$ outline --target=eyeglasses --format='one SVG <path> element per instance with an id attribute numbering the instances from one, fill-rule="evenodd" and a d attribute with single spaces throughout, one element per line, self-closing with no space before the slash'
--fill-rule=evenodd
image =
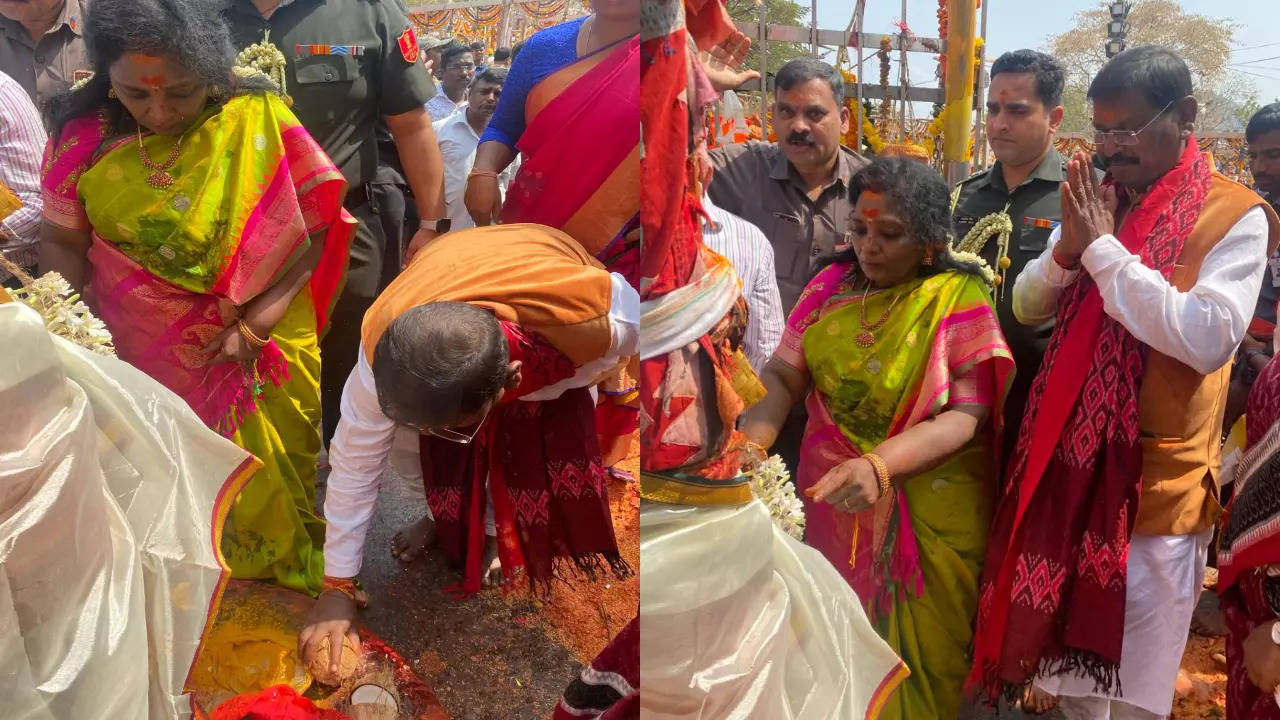
<path id="1" fill-rule="evenodd" d="M 453 64 L 446 66 L 445 70 L 464 71 L 475 71 L 476 65 L 472 63 L 465 63 L 463 64 Z"/>
<path id="2" fill-rule="evenodd" d="M 422 433 L 428 434 L 441 439 L 460 444 L 470 444 L 479 432 L 487 418 L 492 406 L 484 412 L 485 413 L 469 435 L 447 428 L 429 428 L 410 424 L 409 427 Z"/>
<path id="3" fill-rule="evenodd" d="M 1145 130 L 1160 117 L 1167 112 L 1175 101 L 1170 101 L 1166 106 L 1146 123 L 1143 127 L 1136 131 L 1123 130 L 1119 131 L 1095 131 L 1095 145 L 1100 148 L 1109 139 L 1119 147 L 1131 147 L 1137 145 L 1139 141 L 1139 134 Z"/>

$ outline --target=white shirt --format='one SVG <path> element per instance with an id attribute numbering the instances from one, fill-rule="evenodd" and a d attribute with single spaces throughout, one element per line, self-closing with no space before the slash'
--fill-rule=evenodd
<path id="1" fill-rule="evenodd" d="M 733 264 L 741 280 L 749 312 L 742 348 L 753 368 L 759 373 L 779 345 L 784 329 L 785 321 L 776 275 L 774 252 L 768 240 L 761 230 L 744 219 L 714 205 L 708 197 L 704 196 L 703 206 L 713 222 L 702 227 L 703 242 L 713 250 L 725 257 Z"/>
<path id="2" fill-rule="evenodd" d="M 455 103 L 445 94 L 442 88 L 424 105 L 433 122 L 444 120 L 461 108 L 465 107 L 467 103 L 465 100 L 461 103 Z"/>
<path id="3" fill-rule="evenodd" d="M 467 120 L 466 110 L 460 110 L 432 124 L 441 153 L 444 173 L 444 189 L 445 215 L 451 219 L 451 230 L 455 230 L 474 227 L 474 222 L 465 206 L 464 198 L 468 177 L 473 166 L 480 137 Z"/>
<path id="4" fill-rule="evenodd" d="M 41 164 L 47 136 L 36 108 L 20 84 L 7 75 L 0 73 L 0 181 L 22 201 L 22 207 L 0 223 L 0 249 L 9 259 L 22 266 L 33 267 L 38 259 L 36 254 L 42 215 Z M 7 279 L 9 274 L 0 269 L 0 280 Z"/>
<path id="5" fill-rule="evenodd" d="M 1257 294 L 1267 262 L 1268 222 L 1261 206 L 1250 209 L 1205 257 L 1195 285 L 1185 293 L 1172 286 L 1159 272 L 1142 264 L 1138 255 L 1130 254 L 1112 234 L 1102 236 L 1091 243 L 1081 257 L 1082 268 L 1093 276 L 1103 300 L 1105 312 L 1124 326 L 1136 339 L 1206 375 L 1228 363 L 1244 336 L 1257 301 Z M 1072 283 L 1080 270 L 1065 270 L 1052 257 L 1052 250 L 1060 236 L 1061 228 L 1054 230 L 1042 255 L 1028 263 L 1013 285 L 1013 312 L 1021 323 L 1036 325 L 1054 317 L 1061 292 Z"/>
<path id="6" fill-rule="evenodd" d="M 468 121 L 465 106 L 448 117 L 433 123 L 433 127 L 441 153 L 444 172 L 444 187 L 445 215 L 451 219 L 451 231 L 474 227 L 474 222 L 465 205 L 465 193 L 470 172 L 473 167 L 480 138 Z M 519 162 L 518 156 L 499 176 L 500 201 L 505 199 L 505 194 L 510 182 L 518 170 Z"/>
<path id="7" fill-rule="evenodd" d="M 326 576 L 353 577 L 361 570 L 365 536 L 372 518 L 381 476 L 387 465 L 397 425 L 383 414 L 378 401 L 374 377 L 364 350 L 361 346 L 356 365 L 345 385 L 341 402 L 341 417 L 329 449 L 330 475 L 328 479 L 324 510 L 327 527 L 324 551 Z M 624 358 L 636 354 L 639 334 L 640 303 L 638 294 L 621 275 L 611 274 L 612 292 L 609 320 L 612 338 L 609 350 L 601 359 L 579 367 L 573 377 L 519 399 L 533 401 L 554 399 L 567 390 L 595 385 L 602 372 L 615 366 Z"/>

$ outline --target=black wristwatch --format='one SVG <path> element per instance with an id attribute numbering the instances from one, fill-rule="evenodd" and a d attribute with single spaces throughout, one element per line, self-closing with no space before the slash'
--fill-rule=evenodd
<path id="1" fill-rule="evenodd" d="M 422 220 L 420 223 L 420 229 L 431 230 L 442 234 L 448 232 L 451 227 L 451 219 L 446 217 L 435 220 Z"/>

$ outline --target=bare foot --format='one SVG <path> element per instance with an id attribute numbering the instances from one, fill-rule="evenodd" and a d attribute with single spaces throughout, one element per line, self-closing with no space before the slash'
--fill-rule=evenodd
<path id="1" fill-rule="evenodd" d="M 429 516 L 425 516 L 417 522 L 398 531 L 393 538 L 391 554 L 402 562 L 412 562 L 424 554 L 427 547 L 434 543 L 436 532 L 436 522 Z"/>
<path id="2" fill-rule="evenodd" d="M 482 564 L 484 569 L 483 584 L 488 587 L 504 585 L 507 581 L 502 569 L 501 562 L 498 556 L 498 548 L 496 536 L 486 535 L 485 549 Z"/>
<path id="3" fill-rule="evenodd" d="M 1056 707 L 1058 703 L 1058 698 L 1037 687 L 1032 682 L 1024 690 L 1021 702 L 1021 708 L 1024 712 L 1037 715 L 1042 714 Z"/>

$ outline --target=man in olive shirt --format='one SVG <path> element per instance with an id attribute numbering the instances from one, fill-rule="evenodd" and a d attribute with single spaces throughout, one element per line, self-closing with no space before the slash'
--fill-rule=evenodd
<path id="1" fill-rule="evenodd" d="M 86 0 L 0 0 L 0 71 L 17 81 L 38 105 L 66 90 L 77 80 L 88 75 L 91 69 L 81 32 Z"/>
<path id="2" fill-rule="evenodd" d="M 322 391 L 326 445 L 338 421 L 342 389 L 357 357 L 363 313 L 398 269 L 392 266 L 399 252 L 391 253 L 370 191 L 379 163 L 375 127 L 384 118 L 393 138 L 422 223 L 412 241 L 423 244 L 448 228 L 438 225 L 444 218 L 441 193 L 443 172 L 440 154 L 424 104 L 434 94 L 434 86 L 420 58 L 416 35 L 399 0 L 231 0 L 226 13 L 237 47 L 244 48 L 268 36 L 287 58 L 286 91 L 293 101 L 292 111 L 345 175 L 350 187 L 345 206 L 361 222 L 351 249 L 346 285 L 332 315 L 332 327 L 322 343 Z"/>
<path id="3" fill-rule="evenodd" d="M 813 58 L 799 58 L 786 63 L 776 75 L 773 123 L 778 143 L 753 141 L 716 148 L 710 152 L 716 175 L 707 192 L 715 204 L 761 229 L 774 248 L 776 274 L 784 312 L 789 314 L 811 276 L 815 259 L 848 244 L 846 237 L 852 207 L 848 192 L 849 179 L 867 161 L 839 143 L 848 128 L 850 113 L 842 104 L 844 94 L 843 79 L 831 65 Z"/>
<path id="4" fill-rule="evenodd" d="M 1042 254 L 1053 227 L 1061 221 L 1059 187 L 1066 178 L 1066 161 L 1051 144 L 1063 118 L 1062 95 L 1065 81 L 1063 69 L 1053 57 L 1030 50 L 1018 50 L 1001 55 L 992 65 L 988 102 L 987 136 L 997 160 L 991 167 L 968 178 L 958 187 L 953 216 L 957 246 L 981 219 L 991 214 L 1006 213 L 1013 225 L 1007 252 L 1008 263 L 1000 285 L 995 288 L 997 313 L 1016 364 L 1015 379 L 1005 406 L 1005 456 L 1009 455 L 1016 440 L 1032 380 L 1037 373 L 1054 323 L 1031 327 L 1018 322 L 1012 311 L 1013 284 L 1026 263 Z M 997 237 L 990 237 L 978 252 L 995 271 L 1003 265 Z"/>

